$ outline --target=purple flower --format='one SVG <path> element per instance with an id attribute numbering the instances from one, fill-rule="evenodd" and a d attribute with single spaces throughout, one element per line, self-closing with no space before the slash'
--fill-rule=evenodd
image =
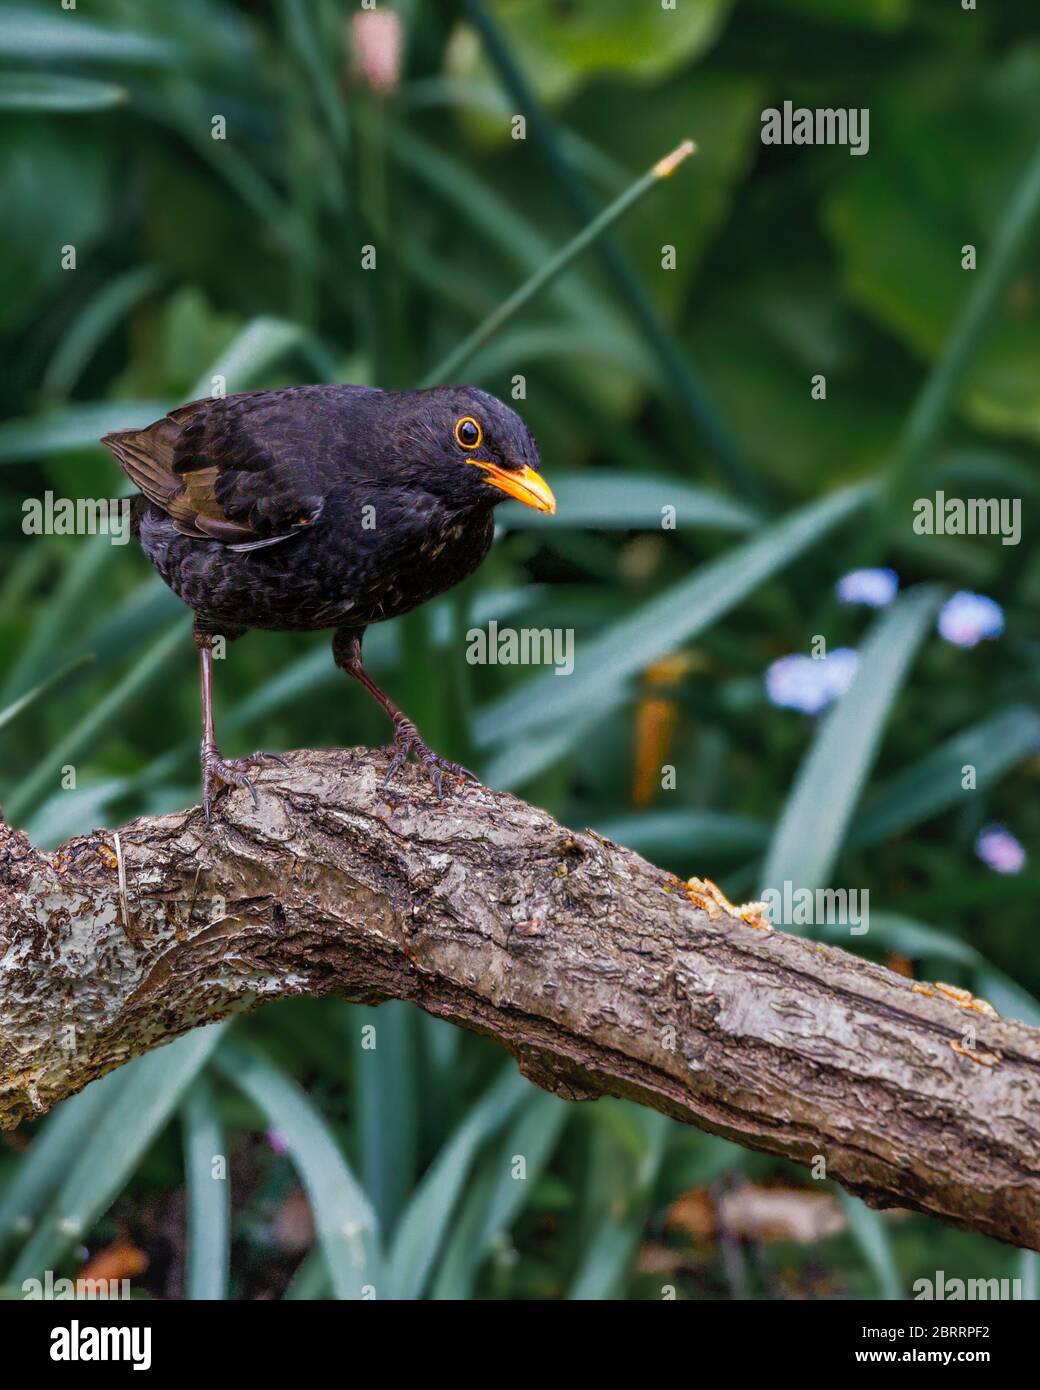
<path id="1" fill-rule="evenodd" d="M 899 578 L 892 568 L 865 568 L 852 571 L 842 576 L 836 587 L 837 594 L 841 602 L 848 604 L 860 604 L 875 608 L 885 607 L 894 599 L 899 587 Z"/>
<path id="2" fill-rule="evenodd" d="M 769 666 L 765 674 L 765 684 L 768 698 L 774 705 L 796 709 L 808 714 L 817 714 L 849 688 L 858 666 L 858 654 L 852 649 L 838 648 L 825 658 L 814 659 L 800 654 L 791 654 L 780 658 Z"/>
<path id="3" fill-rule="evenodd" d="M 943 606 L 938 617 L 938 631 L 944 639 L 962 648 L 973 648 L 979 641 L 999 637 L 1004 629 L 1004 616 L 1000 605 L 988 597 L 967 591 L 958 591 Z"/>
<path id="4" fill-rule="evenodd" d="M 1025 865 L 1027 857 L 1023 846 L 1007 828 L 1001 825 L 995 824 L 985 827 L 979 834 L 975 843 L 976 853 L 989 868 L 998 873 L 1005 874 L 1019 873 Z"/>
<path id="5" fill-rule="evenodd" d="M 284 1156 L 288 1151 L 288 1145 L 281 1131 L 272 1128 L 266 1131 L 266 1137 L 269 1144 L 273 1151 L 279 1156 Z"/>

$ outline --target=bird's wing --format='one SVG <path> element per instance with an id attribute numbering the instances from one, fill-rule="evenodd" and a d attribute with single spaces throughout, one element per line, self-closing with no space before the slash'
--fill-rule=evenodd
<path id="1" fill-rule="evenodd" d="M 275 545 L 309 528 L 320 516 L 330 481 L 324 439 L 329 414 L 341 415 L 343 393 L 369 388 L 300 387 L 247 393 L 192 402 L 177 409 L 145 429 L 121 431 L 104 437 L 103 441 L 141 492 L 171 517 L 177 530 L 189 537 L 214 539 L 239 552 Z"/>

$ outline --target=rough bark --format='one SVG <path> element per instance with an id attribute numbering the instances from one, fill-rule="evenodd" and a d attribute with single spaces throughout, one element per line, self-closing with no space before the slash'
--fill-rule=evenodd
<path id="1" fill-rule="evenodd" d="M 531 1079 L 569 1098 L 622 1095 L 745 1145 L 808 1164 L 825 1159 L 827 1174 L 876 1205 L 914 1208 L 1031 1249 L 1040 1249 L 1040 1032 L 913 991 L 910 981 L 845 952 L 699 910 L 669 875 L 593 833 L 574 833 L 512 796 L 472 787 L 441 802 L 413 768 L 387 790 L 379 785 L 385 760 L 360 750 L 297 753 L 259 777 L 260 807 L 243 790 L 227 797 L 208 829 L 199 809 L 133 822 L 114 834 L 75 839 L 53 854 L 39 853 L 21 833 L 0 826 L 0 1128 L 40 1112 L 119 1064 L 198 1025 L 279 997 L 334 994 L 356 1002 L 400 998 L 503 1042 Z"/>

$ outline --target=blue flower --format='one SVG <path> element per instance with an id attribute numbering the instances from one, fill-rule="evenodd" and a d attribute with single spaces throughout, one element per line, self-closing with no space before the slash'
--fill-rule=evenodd
<path id="1" fill-rule="evenodd" d="M 814 659 L 800 654 L 791 654 L 780 658 L 769 666 L 765 673 L 765 685 L 768 698 L 776 706 L 795 709 L 808 714 L 817 714 L 849 688 L 858 666 L 858 653 L 851 649 L 838 648 L 825 658 Z"/>
<path id="2" fill-rule="evenodd" d="M 997 873 L 1006 874 L 1019 873 L 1025 865 L 1027 857 L 1024 848 L 1014 835 L 1005 826 L 994 824 L 986 827 L 979 833 L 975 843 L 976 852 L 985 864 Z"/>
<path id="3" fill-rule="evenodd" d="M 1000 605 L 988 597 L 967 591 L 958 591 L 943 606 L 938 617 L 938 631 L 944 639 L 962 648 L 973 648 L 980 640 L 998 638 L 1004 630 L 1004 616 Z"/>
<path id="4" fill-rule="evenodd" d="M 860 604 L 875 608 L 885 607 L 895 598 L 899 587 L 899 578 L 892 568 L 879 567 L 854 570 L 842 576 L 835 589 L 841 602 L 848 604 Z"/>
<path id="5" fill-rule="evenodd" d="M 859 653 L 853 649 L 837 648 L 824 661 L 825 682 L 831 699 L 844 695 L 851 685 L 857 671 L 859 662 Z"/>

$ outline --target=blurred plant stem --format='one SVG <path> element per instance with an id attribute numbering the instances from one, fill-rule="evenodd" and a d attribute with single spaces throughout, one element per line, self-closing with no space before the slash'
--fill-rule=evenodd
<path id="1" fill-rule="evenodd" d="M 423 379 L 422 386 L 430 386 L 446 381 L 473 357 L 477 350 L 544 289 L 566 270 L 577 257 L 664 178 L 670 176 L 687 157 L 695 152 L 695 145 L 689 139 L 659 161 L 615 200 L 593 218 L 583 230 L 553 256 L 522 285 L 502 302 L 465 340 Z"/>
<path id="2" fill-rule="evenodd" d="M 170 655 L 181 645 L 186 651 L 186 619 L 179 619 L 138 659 L 118 684 L 85 715 L 59 743 L 47 750 L 29 775 L 15 787 L 5 802 L 5 813 L 12 822 L 30 809 L 49 788 L 57 790 L 59 772 L 89 746 L 98 735 L 110 733 L 114 719 L 127 703 L 157 678 Z"/>
<path id="3" fill-rule="evenodd" d="M 906 500 L 937 442 L 953 408 L 966 373 L 997 310 L 999 302 L 1040 211 L 1040 149 L 1039 145 L 996 228 L 991 250 L 942 350 L 914 403 L 889 464 L 882 506 L 888 521 Z"/>
<path id="4" fill-rule="evenodd" d="M 712 402 L 711 397 L 652 304 L 616 239 L 606 234 L 596 248 L 605 268 L 685 407 L 701 432 L 710 451 L 715 455 L 742 496 L 759 503 L 763 500 L 763 487 L 744 461 L 737 442 Z M 503 82 L 524 114 L 542 149 L 547 166 L 579 219 L 586 220 L 594 216 L 595 204 L 569 157 L 550 119 L 482 0 L 456 0 L 456 8 L 472 22 Z"/>

